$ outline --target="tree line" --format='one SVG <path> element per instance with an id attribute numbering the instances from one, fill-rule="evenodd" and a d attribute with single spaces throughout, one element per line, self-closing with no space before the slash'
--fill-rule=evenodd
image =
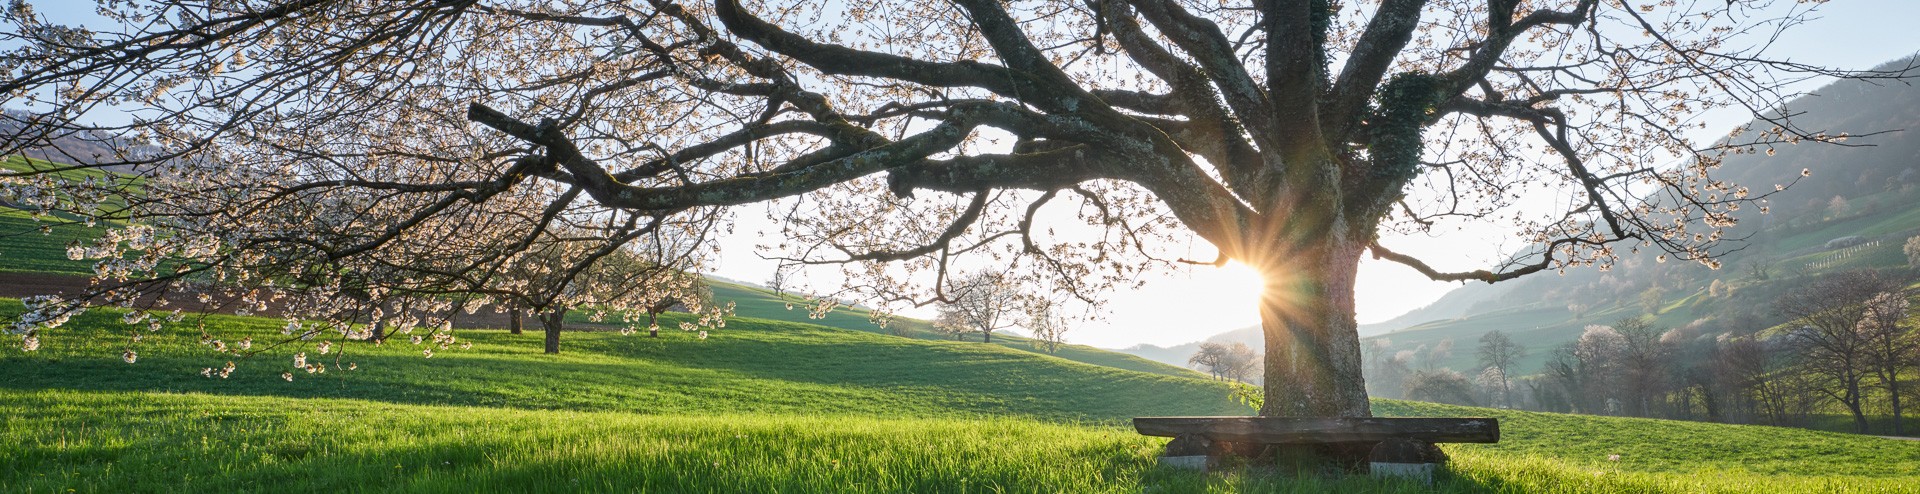
<path id="1" fill-rule="evenodd" d="M 1469 375 L 1438 365 L 1452 356 L 1452 341 L 1389 353 L 1387 338 L 1374 339 L 1367 348 L 1368 382 L 1374 396 L 1531 410 L 1785 426 L 1814 426 L 1819 417 L 1837 411 L 1847 418 L 1852 432 L 1908 434 L 1903 420 L 1920 371 L 1920 331 L 1910 319 L 1911 276 L 1904 271 L 1856 270 L 1794 279 L 1767 307 L 1754 307 L 1786 323 L 1762 328 L 1754 317 L 1737 322 L 1754 326 L 1740 327 L 1703 320 L 1678 328 L 1662 327 L 1648 314 L 1587 326 L 1577 339 L 1551 349 L 1536 373 L 1521 375 L 1514 371 L 1529 351 L 1505 331 L 1490 331 L 1478 339 L 1475 374 Z M 1891 425 L 1875 426 L 1869 417 L 1890 417 Z"/>

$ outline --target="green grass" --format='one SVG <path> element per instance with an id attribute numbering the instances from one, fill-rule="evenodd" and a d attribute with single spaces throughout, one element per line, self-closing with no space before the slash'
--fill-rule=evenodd
<path id="1" fill-rule="evenodd" d="M 0 157 L 0 173 L 9 172 L 33 172 L 46 171 L 38 176 L 49 176 L 75 183 L 83 182 L 89 179 L 100 179 L 111 176 L 117 179 L 129 180 L 120 191 L 125 192 L 140 193 L 145 178 L 137 176 L 112 172 L 96 168 L 75 168 L 71 165 L 34 158 L 27 158 L 16 155 Z M 126 208 L 127 204 L 123 197 L 111 196 L 104 199 L 100 205 L 105 212 L 112 213 L 120 212 Z"/>
<path id="2" fill-rule="evenodd" d="M 180 323 L 135 342 L 115 311 L 98 310 L 43 338 L 43 350 L 25 354 L 8 342 L 0 355 L 0 493 L 194 490 L 818 492 L 1920 492 L 1920 443 L 1806 430 L 1506 411 L 1380 400 L 1376 413 L 1405 416 L 1498 416 L 1505 432 L 1499 445 L 1447 445 L 1454 462 L 1434 487 L 1360 477 L 1303 477 L 1256 468 L 1197 475 L 1154 466 L 1164 439 L 1138 436 L 1124 422 L 1132 416 L 1247 414 L 1249 410 L 1228 400 L 1226 388 L 1187 369 L 1075 344 L 1044 355 L 1027 338 L 996 336 L 994 344 L 948 341 L 920 320 L 896 320 L 906 331 L 888 331 L 870 323 L 865 309 L 842 308 L 817 321 L 766 290 L 716 281 L 716 299 L 735 302 L 738 317 L 706 339 L 670 329 L 657 339 L 606 332 L 568 332 L 560 355 L 540 354 L 537 334 L 515 336 L 492 330 L 460 330 L 473 349 L 441 348 L 431 359 L 402 339 L 381 347 L 352 342 L 323 357 L 306 341 L 276 347 L 278 320 L 216 316 Z M 1470 359 L 1471 342 L 1490 324 L 1507 329 L 1539 359 L 1586 324 L 1613 320 L 1630 309 L 1600 308 L 1576 322 L 1561 308 L 1520 308 L 1465 320 L 1436 322 L 1392 336 L 1400 347 L 1456 338 L 1455 360 Z M 65 246 L 97 232 L 65 225 L 43 236 L 25 213 L 6 209 L 0 216 L 0 236 L 0 270 L 88 275 L 91 263 L 65 259 Z M 225 342 L 253 336 L 258 355 L 220 354 L 199 342 L 197 323 Z M 290 368 L 289 353 L 303 349 L 330 371 L 314 375 Z M 233 360 L 238 369 L 231 379 L 204 378 L 198 370 Z M 1686 299 L 1662 310 L 1662 323 L 1684 323 Z M 1881 263 L 1890 256 L 1878 250 L 1848 262 Z M 139 350 L 138 364 L 119 362 L 120 350 Z M 1893 229 L 1905 214 L 1861 228 Z M 0 314 L 19 310 L 17 301 L 3 301 Z M 683 316 L 669 314 L 662 325 L 671 329 Z"/>
<path id="3" fill-rule="evenodd" d="M 660 338 L 604 332 L 563 333 L 561 355 L 542 355 L 537 334 L 517 336 L 494 330 L 463 330 L 456 333 L 474 349 L 440 349 L 429 359 L 401 336 L 381 347 L 356 342 L 322 358 L 307 341 L 249 358 L 219 354 L 199 343 L 194 319 L 177 323 L 185 327 L 146 334 L 135 344 L 114 312 L 95 310 L 74 320 L 73 327 L 44 335 L 41 351 L 0 359 L 0 371 L 14 388 L 110 391 L 160 391 L 283 396 L 357 398 L 401 403 L 658 413 L 704 413 L 720 402 L 736 412 L 893 414 L 908 410 L 919 416 L 1021 415 L 1064 421 L 1113 421 L 1136 415 L 1220 414 L 1246 410 L 1226 399 L 1226 386 L 1201 379 L 1158 375 L 1109 368 L 976 343 L 915 340 L 778 321 L 738 318 L 703 341 L 693 333 L 667 329 Z M 259 351 L 278 339 L 279 320 L 211 315 L 205 322 L 211 335 L 231 344 L 251 336 Z M 332 369 L 328 374 L 298 374 L 292 383 L 280 379 L 281 372 L 291 370 L 290 348 L 297 346 Z M 204 379 L 197 372 L 234 360 L 238 369 L 231 379 Z M 118 363 L 119 349 L 130 346 L 140 354 L 135 366 Z M 664 326 L 675 326 L 682 315 L 668 314 Z M 350 363 L 359 365 L 358 372 L 341 372 Z"/>
<path id="4" fill-rule="evenodd" d="M 74 243 L 91 243 L 103 232 L 103 228 L 84 226 L 75 217 L 59 214 L 37 221 L 29 212 L 0 205 L 0 272 L 39 272 L 72 275 L 92 275 L 93 262 L 69 260 L 66 255 L 67 245 Z M 0 171 L 18 172 L 67 166 L 36 159 L 30 160 L 19 156 L 0 157 Z M 109 172 L 93 169 L 76 169 L 53 172 L 54 176 L 74 181 L 107 176 Z M 115 198 L 107 201 L 106 207 L 112 209 L 125 208 L 125 202 Z M 43 224 L 50 228 L 42 230 Z"/>
<path id="5" fill-rule="evenodd" d="M 0 492 L 223 491 L 340 491 L 963 492 L 1901 492 L 1920 485 L 1920 443 L 1778 428 L 1502 411 L 1393 401 L 1375 403 L 1378 414 L 1408 416 L 1498 416 L 1504 423 L 1500 444 L 1446 446 L 1454 461 L 1435 487 L 1361 477 L 1302 477 L 1255 468 L 1200 475 L 1155 466 L 1164 439 L 1139 436 L 1123 424 L 1132 415 L 1245 414 L 1217 382 L 1108 368 L 979 343 L 920 340 L 742 317 L 704 339 L 674 330 L 657 339 L 606 332 L 568 332 L 560 356 L 538 354 L 538 336 L 479 330 L 457 331 L 474 349 L 448 348 L 427 359 L 403 340 L 380 347 L 355 342 L 322 357 L 306 342 L 294 342 L 247 359 L 219 353 L 199 343 L 193 318 L 131 343 L 115 311 L 97 310 L 48 335 L 40 352 L 0 351 Z M 204 321 L 212 336 L 230 342 L 252 335 L 259 351 L 274 339 L 278 320 L 212 316 Z M 292 383 L 279 378 L 296 346 L 330 367 L 326 374 L 298 373 Z M 197 370 L 233 359 L 239 369 L 230 379 L 202 378 Z M 137 364 L 121 363 L 117 353 L 130 344 L 141 353 Z"/>
<path id="6" fill-rule="evenodd" d="M 1910 230 L 1920 226 L 1920 208 L 1896 208 L 1879 214 L 1865 215 L 1833 222 L 1808 231 L 1771 241 L 1771 248 L 1779 252 L 1786 252 L 1818 246 L 1836 238 L 1848 236 L 1874 236 Z"/>
<path id="7" fill-rule="evenodd" d="M 57 177 L 75 181 L 79 181 L 89 178 L 103 178 L 113 173 L 93 168 L 71 168 L 71 165 L 35 158 L 27 158 L 17 155 L 10 155 L 0 158 L 0 171 L 13 172 L 29 172 L 67 168 L 57 171 L 47 172 Z"/>
<path id="8" fill-rule="evenodd" d="M 89 261 L 76 261 L 66 258 L 66 248 L 69 243 L 88 243 L 95 239 L 100 232 L 99 228 L 89 228 L 80 224 L 72 224 L 56 219 L 50 220 L 51 228 L 43 233 L 40 229 L 41 225 L 23 211 L 0 207 L 0 260 L 0 271 L 17 272 L 40 272 L 71 275 L 91 275 L 93 263 Z"/>
<path id="9" fill-rule="evenodd" d="M 902 317 L 895 318 L 886 329 L 872 323 L 870 310 L 856 307 L 843 307 L 830 312 L 822 319 L 809 319 L 804 299 L 790 294 L 780 295 L 764 289 L 709 279 L 709 284 L 717 302 L 735 302 L 735 316 L 801 322 L 865 332 L 889 334 L 924 340 L 950 340 L 948 336 L 934 331 L 930 322 Z M 1074 361 L 1133 371 L 1172 376 L 1193 377 L 1202 375 L 1196 371 L 1127 354 L 1081 345 L 1061 345 L 1051 356 Z M 1015 350 L 1038 352 L 1043 351 L 1035 340 L 1011 335 L 996 335 L 992 344 Z"/>
<path id="10" fill-rule="evenodd" d="M 1200 475 L 1157 468 L 1153 460 L 1164 440 L 1139 436 L 1123 428 L 1051 423 L 1015 418 L 882 418 L 835 415 L 751 415 L 728 411 L 697 414 L 643 414 L 410 405 L 361 400 L 299 399 L 146 392 L 4 391 L 0 403 L 9 418 L 0 428 L 9 461 L 0 465 L 0 489 L 10 492 L 196 490 L 399 491 L 466 492 L 481 486 L 490 491 L 774 492 L 1544 492 L 1913 492 L 1920 444 L 1792 430 L 1547 414 L 1502 413 L 1506 432 L 1500 445 L 1450 445 L 1451 467 L 1434 488 L 1363 478 L 1292 477 L 1254 469 Z M 1379 405 L 1383 413 L 1410 415 L 1476 414 L 1485 410 L 1389 402 Z"/>

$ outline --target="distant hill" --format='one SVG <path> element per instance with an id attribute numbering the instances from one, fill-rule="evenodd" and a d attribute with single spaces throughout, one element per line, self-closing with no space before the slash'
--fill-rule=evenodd
<path id="1" fill-rule="evenodd" d="M 1768 199 L 1769 215 L 1748 208 L 1728 237 L 1744 239 L 1738 250 L 1722 258 L 1726 267 L 1714 271 L 1694 263 L 1659 263 L 1652 253 L 1628 254 L 1612 270 L 1574 269 L 1563 275 L 1541 274 L 1492 285 L 1471 283 L 1451 291 L 1431 304 L 1381 323 L 1360 326 L 1361 337 L 1388 340 L 1387 352 L 1414 350 L 1452 339 L 1457 349 L 1441 363 L 1460 371 L 1475 368 L 1472 347 L 1485 332 L 1501 329 L 1530 350 L 1519 366 L 1519 373 L 1533 373 L 1553 348 L 1576 338 L 1585 326 L 1652 312 L 1658 325 L 1670 328 L 1690 327 L 1695 337 L 1756 331 L 1782 322 L 1766 308 L 1784 287 L 1781 279 L 1806 274 L 1860 268 L 1903 268 L 1907 262 L 1899 246 L 1908 237 L 1920 235 L 1920 86 L 1904 81 L 1849 81 L 1830 84 L 1788 104 L 1793 123 L 1812 132 L 1870 134 L 1848 139 L 1843 145 L 1807 144 L 1760 148 L 1728 156 L 1714 176 L 1760 193 L 1773 190 L 1775 184 L 1798 183 Z M 1171 347 L 1140 345 L 1122 351 L 1178 365 L 1198 347 L 1197 342 Z M 1221 332 L 1204 341 L 1257 339 L 1257 331 L 1244 328 Z M 1771 127 L 1756 120 L 1746 135 Z M 1882 66 L 1883 70 L 1912 63 L 1902 59 Z M 1649 292 L 1654 292 L 1658 302 L 1641 300 Z M 1711 290 L 1717 280 L 1725 292 Z M 1801 179 L 1803 168 L 1812 174 Z"/>
<path id="2" fill-rule="evenodd" d="M 1378 336 L 1434 321 L 1446 320 L 1464 316 L 1475 307 L 1495 301 L 1512 289 L 1513 285 L 1503 284 L 1495 285 L 1471 284 L 1449 292 L 1441 298 L 1426 306 L 1413 310 L 1389 320 L 1378 323 L 1360 325 L 1358 331 L 1362 338 Z M 1264 343 L 1259 326 L 1248 326 L 1215 334 L 1202 340 L 1164 347 L 1150 344 L 1141 344 L 1124 348 L 1117 351 L 1172 365 L 1185 366 L 1188 358 L 1198 351 L 1202 342 L 1243 343 L 1257 349 L 1262 348 Z"/>
<path id="3" fill-rule="evenodd" d="M 1920 86 L 1900 81 L 1840 81 L 1789 103 L 1794 124 L 1815 133 L 1874 133 L 1848 139 L 1845 145 L 1806 144 L 1761 148 L 1728 156 L 1715 176 L 1763 193 L 1777 184 L 1798 183 L 1768 199 L 1769 215 L 1747 209 L 1728 237 L 1745 239 L 1738 250 L 1722 258 L 1725 268 L 1715 271 L 1693 263 L 1659 263 L 1650 252 L 1626 256 L 1609 272 L 1581 268 L 1560 276 L 1538 275 L 1493 285 L 1472 284 L 1453 290 L 1429 306 L 1363 329 L 1363 333 L 1390 340 L 1389 351 L 1411 350 L 1452 339 L 1459 348 L 1443 363 L 1461 371 L 1476 367 L 1470 348 L 1481 335 L 1495 329 L 1507 332 L 1531 351 L 1518 372 L 1532 373 L 1553 348 L 1576 338 L 1585 326 L 1651 312 L 1660 327 L 1690 328 L 1689 335 L 1700 337 L 1756 331 L 1782 322 L 1768 308 L 1787 280 L 1801 275 L 1859 268 L 1905 268 L 1906 260 L 1899 246 L 1906 238 L 1920 234 Z M 1746 135 L 1771 127 L 1756 120 Z M 1887 69 L 1912 63 L 1903 59 L 1882 66 Z M 1803 168 L 1812 174 L 1801 179 Z"/>
<path id="4" fill-rule="evenodd" d="M 91 131 L 76 132 L 61 132 L 51 135 L 52 145 L 25 149 L 19 154 L 32 158 L 61 163 L 88 165 L 101 165 L 101 170 L 124 173 L 130 171 L 130 167 L 119 164 L 127 161 L 124 156 L 116 152 L 116 148 L 139 153 L 152 153 L 159 149 L 149 146 L 128 146 L 126 141 L 116 137 Z M 0 110 L 0 135 L 17 135 L 35 119 L 34 114 L 16 109 Z"/>
<path id="5" fill-rule="evenodd" d="M 1237 342 L 1245 344 L 1257 350 L 1264 348 L 1264 340 L 1259 326 L 1249 326 L 1216 334 L 1203 340 L 1165 347 L 1149 344 L 1141 344 L 1125 348 L 1117 351 L 1164 363 L 1186 368 L 1188 359 L 1199 350 L 1201 344 L 1207 342 L 1231 344 Z"/>

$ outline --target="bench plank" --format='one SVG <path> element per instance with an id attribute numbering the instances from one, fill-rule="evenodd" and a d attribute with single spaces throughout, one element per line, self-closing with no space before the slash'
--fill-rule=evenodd
<path id="1" fill-rule="evenodd" d="M 1395 438 L 1415 439 L 1432 443 L 1496 443 L 1499 438 L 1498 420 L 1492 418 L 1338 418 L 1259 417 L 1134 417 L 1135 428 L 1142 435 L 1168 437 L 1195 434 L 1219 441 L 1273 444 L 1309 444 L 1377 442 Z"/>

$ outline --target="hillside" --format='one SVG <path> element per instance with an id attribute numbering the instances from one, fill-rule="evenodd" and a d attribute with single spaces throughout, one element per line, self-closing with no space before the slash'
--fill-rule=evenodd
<path id="1" fill-rule="evenodd" d="M 809 320 L 804 298 L 793 294 L 780 295 L 761 287 L 710 278 L 708 280 L 716 301 L 736 303 L 734 314 L 738 316 L 806 323 L 865 332 L 888 334 L 922 340 L 951 340 L 948 336 L 934 330 L 930 322 L 898 316 L 884 329 L 871 321 L 871 311 L 856 307 L 843 307 L 830 312 L 823 319 Z M 1060 347 L 1052 356 L 1106 367 L 1173 376 L 1198 377 L 1200 373 L 1175 364 L 1171 365 L 1148 358 L 1082 345 L 1067 344 Z M 1029 352 L 1043 352 L 1035 340 L 1019 336 L 996 334 L 992 345 L 1008 349 Z"/>
<path id="2" fill-rule="evenodd" d="M 1477 339 L 1492 329 L 1506 332 L 1527 349 L 1528 357 L 1517 366 L 1516 374 L 1533 374 L 1553 349 L 1578 337 L 1586 326 L 1649 313 L 1662 328 L 1690 328 L 1693 337 L 1748 334 L 1785 322 L 1769 308 L 1777 296 L 1805 276 L 1859 268 L 1900 269 L 1908 266 L 1900 244 L 1920 232 L 1920 85 L 1883 81 L 1842 81 L 1791 102 L 1795 124 L 1817 131 L 1868 133 L 1840 145 L 1804 144 L 1747 150 L 1728 156 L 1715 177 L 1762 191 L 1798 180 L 1793 186 L 1768 198 L 1769 215 L 1748 207 L 1728 237 L 1741 239 L 1723 259 L 1725 268 L 1714 271 L 1694 263 L 1660 262 L 1651 251 L 1627 255 L 1610 272 L 1589 268 L 1569 269 L 1565 275 L 1541 274 L 1492 285 L 1470 284 L 1454 289 L 1431 304 L 1387 321 L 1360 327 L 1363 337 L 1385 342 L 1388 354 L 1432 348 L 1450 339 L 1457 349 L 1436 364 L 1467 372 L 1478 368 L 1472 348 Z M 1235 338 L 1243 329 L 1223 332 L 1213 338 Z M 1749 132 L 1768 128 L 1756 121 Z M 1801 179 L 1803 168 L 1812 174 Z"/>
<path id="3" fill-rule="evenodd" d="M 438 349 L 430 359 L 400 338 L 380 348 L 357 344 L 326 358 L 335 373 L 282 381 L 279 374 L 287 365 L 284 348 L 257 359 L 225 357 L 200 344 L 191 327 L 148 334 L 130 345 L 114 311 L 96 310 L 75 319 L 73 328 L 45 335 L 40 351 L 23 354 L 13 345 L 0 365 L 12 388 L 105 391 L 155 390 L 172 392 L 354 398 L 409 403 L 544 409 L 607 410 L 666 414 L 706 412 L 714 403 L 736 401 L 728 407 L 742 411 L 886 415 L 912 409 L 917 416 L 1025 415 L 1055 420 L 1109 420 L 1141 414 L 1219 414 L 1245 409 L 1226 400 L 1224 385 L 1199 379 L 1134 372 L 975 343 L 914 340 L 787 322 L 739 317 L 704 341 L 685 331 L 663 331 L 660 339 L 603 331 L 566 333 L 560 355 L 541 355 L 537 335 L 513 336 L 500 331 L 462 330 L 455 333 L 473 349 Z M 248 336 L 259 342 L 278 341 L 279 319 L 209 316 L 206 322 L 211 337 L 233 342 Z M 197 372 L 231 359 L 240 365 L 231 379 L 205 379 Z M 139 352 L 138 366 L 118 364 L 116 347 L 131 346 Z M 539 372 L 509 372 L 532 363 Z M 677 323 L 683 316 L 669 313 L 664 322 Z M 353 362 L 360 371 L 338 372 Z M 17 301 L 5 310 L 19 311 Z"/>
<path id="4" fill-rule="evenodd" d="M 976 343 L 921 341 L 744 317 L 706 339 L 674 330 L 657 339 L 606 332 L 570 333 L 563 355 L 540 355 L 536 337 L 472 329 L 455 333 L 474 348 L 451 347 L 426 358 L 404 341 L 377 348 L 354 342 L 321 358 L 304 342 L 245 359 L 216 353 L 185 327 L 146 334 L 136 364 L 120 363 L 117 353 L 130 344 L 114 310 L 97 310 L 47 338 L 39 353 L 0 348 L 0 415 L 0 491 L 293 490 L 517 491 L 628 490 L 664 492 L 1688 492 L 1901 492 L 1920 480 L 1920 442 L 1771 428 L 1501 411 L 1381 400 L 1378 413 L 1403 416 L 1496 416 L 1504 420 L 1501 444 L 1448 446 L 1452 468 L 1435 487 L 1363 478 L 1297 478 L 1256 471 L 1206 475 L 1156 468 L 1153 459 L 1166 440 L 1139 436 L 1120 424 L 1131 415 L 1244 414 L 1217 382 L 1117 370 Z M 217 317 L 207 320 L 209 331 L 228 342 L 249 334 L 264 344 L 277 336 L 273 319 Z M 328 364 L 329 372 L 280 378 L 297 348 Z M 198 369 L 232 359 L 238 367 L 229 379 L 201 377 Z"/>
<path id="5" fill-rule="evenodd" d="M 49 227 L 43 231 L 27 212 L 0 204 L 0 273 L 14 273 L 16 277 L 37 272 L 61 277 L 31 286 L 81 286 L 85 281 L 72 278 L 92 274 L 92 262 L 71 260 L 66 257 L 67 245 L 90 242 L 99 229 L 55 218 L 46 223 Z M 943 335 L 932 330 L 929 322 L 906 318 L 895 319 L 893 329 L 884 329 L 870 321 L 870 311 L 855 307 L 842 307 L 817 320 L 809 319 L 802 297 L 791 295 L 781 296 L 761 287 L 709 278 L 717 302 L 735 302 L 737 316 L 803 323 L 874 333 L 891 334 L 919 339 L 945 339 Z M 1183 367 L 1168 365 L 1121 353 L 1080 345 L 1065 345 L 1052 355 L 1070 360 L 1122 369 L 1165 375 L 1194 377 L 1200 374 Z M 0 168 L 19 171 L 62 166 L 37 160 L 30 162 L 16 156 L 0 161 Z M 995 346 L 1030 352 L 1040 351 L 1034 341 L 1016 336 L 996 336 Z M 97 170 L 65 170 L 55 173 L 62 178 L 81 180 L 107 173 Z M 593 326 L 585 313 L 569 315 L 570 324 Z M 499 325 L 498 318 L 481 316 L 460 318 L 465 321 Z M 22 292 L 0 288 L 0 295 L 22 296 L 40 294 Z"/>

